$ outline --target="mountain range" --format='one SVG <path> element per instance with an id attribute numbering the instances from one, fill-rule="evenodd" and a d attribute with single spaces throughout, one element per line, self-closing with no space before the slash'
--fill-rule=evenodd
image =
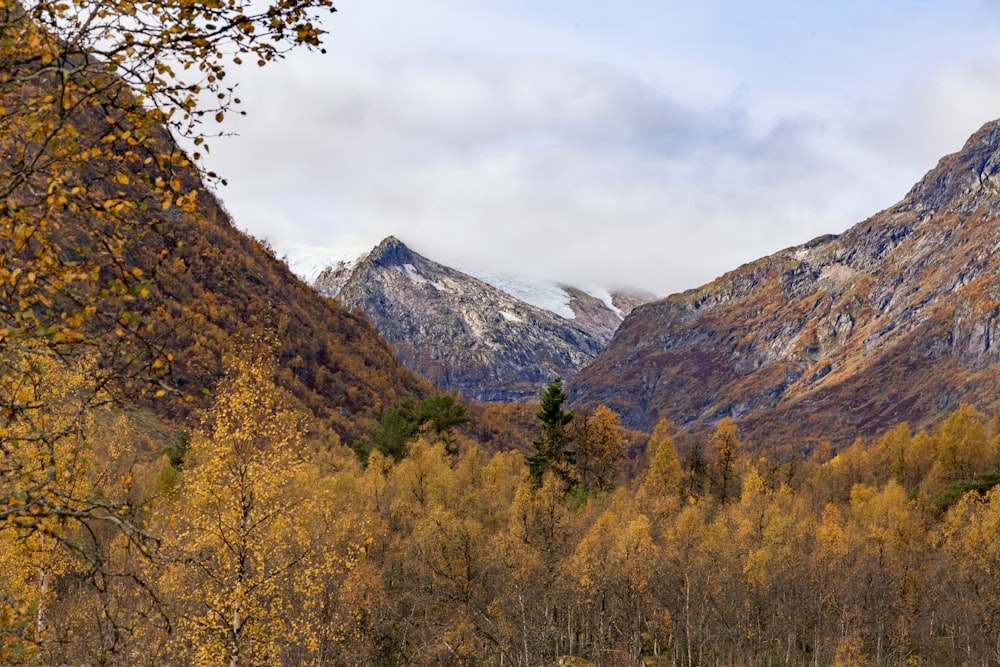
<path id="1" fill-rule="evenodd" d="M 390 236 L 358 263 L 327 268 L 314 284 L 333 301 L 305 285 L 264 245 L 241 233 L 192 167 L 166 174 L 192 192 L 193 207 L 142 208 L 141 217 L 123 228 L 123 261 L 152 280 L 135 316 L 147 323 L 151 345 L 171 353 L 168 395 L 147 403 L 166 418 L 188 423 L 224 372 L 224 358 L 260 335 L 274 340 L 279 358 L 278 381 L 323 424 L 350 443 L 404 397 L 425 397 L 435 390 L 426 380 L 480 401 L 532 400 L 554 376 L 566 377 L 572 406 L 611 406 L 628 427 L 649 430 L 663 417 L 689 432 L 708 430 L 725 417 L 735 419 L 745 437 L 806 448 L 821 438 L 842 444 L 904 422 L 925 427 L 964 401 L 989 411 L 1000 392 L 998 326 L 1000 301 L 1000 120 L 977 131 L 959 152 L 945 157 L 898 203 L 836 236 L 825 236 L 747 264 L 702 287 L 634 307 L 649 296 L 562 288 L 564 313 L 536 306 L 476 277 L 432 262 Z M 140 202 L 151 197 L 135 174 L 150 176 L 148 166 L 134 165 L 104 176 L 110 181 L 131 183 L 121 194 Z M 59 221 L 62 237 L 86 240 L 95 231 L 69 215 Z M 162 151 L 175 150 L 164 132 Z"/>
<path id="2" fill-rule="evenodd" d="M 635 290 L 614 290 L 598 296 L 574 287 L 558 286 L 550 291 L 548 300 L 534 298 L 538 306 L 495 285 L 506 283 L 494 277 L 491 282 L 437 263 L 415 252 L 393 236 L 388 238 L 356 262 L 340 262 L 321 271 L 312 285 L 322 294 L 336 299 L 347 308 L 361 310 L 392 345 L 395 356 L 407 367 L 444 390 L 453 390 L 477 401 L 498 402 L 533 400 L 556 375 L 568 379 L 595 358 L 620 325 L 624 316 L 636 305 L 655 297 Z"/>
<path id="3" fill-rule="evenodd" d="M 945 157 L 897 204 L 835 236 L 825 236 L 744 265 L 706 285 L 635 309 L 603 352 L 569 383 L 570 396 L 576 405 L 603 403 L 618 411 L 629 426 L 650 430 L 662 417 L 692 431 L 705 430 L 727 416 L 737 421 L 743 434 L 755 440 L 805 443 L 823 438 L 842 444 L 902 422 L 915 426 L 928 425 L 964 401 L 989 411 L 1000 394 L 1000 322 L 1000 121 L 994 121 L 977 131 L 959 152 Z"/>

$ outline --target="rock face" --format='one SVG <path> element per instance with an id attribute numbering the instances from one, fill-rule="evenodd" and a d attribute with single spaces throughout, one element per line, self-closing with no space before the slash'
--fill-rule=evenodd
<path id="1" fill-rule="evenodd" d="M 628 426 L 649 429 L 663 416 L 689 430 L 707 429 L 727 415 L 738 421 L 743 434 L 758 442 L 808 443 L 812 439 L 829 439 L 838 445 L 902 422 L 923 426 L 964 401 L 989 410 L 1000 396 L 1000 160 L 1000 123 L 984 125 L 958 153 L 945 157 L 896 205 L 836 236 L 825 236 L 740 267 L 706 286 L 639 307 L 628 317 L 604 352 L 570 383 L 571 400 L 577 404 L 603 403 L 620 412 Z"/>
<path id="2" fill-rule="evenodd" d="M 355 265 L 340 263 L 323 271 L 313 285 L 320 293 L 340 300 L 346 307 L 362 309 L 382 335 L 391 342 L 395 355 L 404 365 L 446 390 L 455 390 L 478 401 L 514 401 L 534 399 L 555 376 L 571 378 L 603 348 L 621 322 L 624 314 L 581 290 L 565 287 L 575 319 L 568 319 L 532 305 L 465 273 L 440 265 L 416 253 L 391 236 Z"/>

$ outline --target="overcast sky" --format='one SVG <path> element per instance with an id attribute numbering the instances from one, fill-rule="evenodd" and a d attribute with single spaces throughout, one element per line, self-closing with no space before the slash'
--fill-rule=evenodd
<path id="1" fill-rule="evenodd" d="M 214 140 L 207 166 L 229 179 L 219 193 L 241 229 L 269 239 L 280 252 L 327 248 L 366 248 L 392 233 L 426 256 L 444 263 L 579 283 L 642 287 L 664 295 L 698 286 L 745 262 L 850 226 L 899 200 L 916 180 L 984 123 L 1000 116 L 1000 4 L 974 0 L 755 0 L 627 0 L 612 3 L 587 0 L 424 0 L 342 0 L 328 23 L 327 54 L 300 53 L 267 68 L 239 72 L 246 117 L 226 126 L 240 136 Z"/>

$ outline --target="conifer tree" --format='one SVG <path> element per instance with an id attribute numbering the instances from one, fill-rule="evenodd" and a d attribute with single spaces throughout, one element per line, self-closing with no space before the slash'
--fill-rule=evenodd
<path id="1" fill-rule="evenodd" d="M 539 437 L 533 442 L 535 453 L 525 457 L 532 478 L 538 485 L 545 471 L 552 468 L 567 484 L 570 480 L 570 472 L 567 464 L 572 464 L 572 457 L 568 449 L 570 441 L 566 428 L 574 416 L 562 407 L 568 397 L 563 388 L 563 380 L 557 376 L 548 386 L 541 399 L 541 407 L 537 414 L 541 431 Z"/>
<path id="2" fill-rule="evenodd" d="M 447 453 L 454 455 L 458 453 L 454 440 L 453 428 L 468 421 L 465 408 L 449 394 L 442 394 L 425 399 L 417 405 L 411 397 L 404 398 L 397 407 L 387 411 L 380 423 L 371 427 L 368 434 L 368 440 L 355 443 L 353 449 L 363 464 L 366 464 L 371 453 L 375 451 L 398 462 L 407 456 L 409 442 L 422 432 L 432 435 L 435 439 L 444 443 Z"/>

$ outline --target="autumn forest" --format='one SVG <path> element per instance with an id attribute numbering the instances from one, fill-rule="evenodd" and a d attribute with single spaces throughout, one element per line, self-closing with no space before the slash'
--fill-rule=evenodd
<path id="1" fill-rule="evenodd" d="M 74 399 L 82 380 L 58 366 L 35 369 L 45 381 L 22 389 L 47 408 L 38 420 L 57 428 L 78 421 L 47 455 L 29 424 L 19 424 L 18 447 L 5 455 L 26 474 L 42 476 L 52 498 L 76 499 L 75 515 L 11 514 L 1 534 L 4 664 L 240 665 L 461 664 L 731 665 L 992 664 L 999 660 L 1000 604 L 994 585 L 1000 554 L 995 537 L 1000 526 L 1000 439 L 996 423 L 964 406 L 931 432 L 913 433 L 904 425 L 833 455 L 822 445 L 807 456 L 776 458 L 739 440 L 728 419 L 701 442 L 689 437 L 680 452 L 668 423 L 662 422 L 645 446 L 632 451 L 614 413 L 601 407 L 589 415 L 564 412 L 558 395 L 540 413 L 536 453 L 490 452 L 457 431 L 424 428 L 408 441 L 399 461 L 373 450 L 364 466 L 351 448 L 307 437 L 309 418 L 274 381 L 274 365 L 234 359 L 213 403 L 195 432 L 159 433 L 138 415 L 100 407 L 81 420 Z M 116 513 L 92 514 L 95 504 L 117 508 Z"/>
<path id="2" fill-rule="evenodd" d="M 1000 665 L 1000 419 L 963 404 L 924 430 L 890 423 L 880 435 L 835 448 L 820 431 L 800 440 L 740 437 L 740 423 L 724 417 L 709 430 L 688 432 L 663 419 L 650 434 L 627 429 L 605 405 L 572 406 L 559 379 L 529 405 L 482 405 L 437 390 L 402 367 L 366 319 L 309 290 L 263 243 L 242 234 L 207 186 L 221 179 L 206 167 L 207 144 L 240 103 L 225 74 L 243 61 L 267 66 L 293 48 L 320 48 L 329 0 L 0 2 L 0 664 L 13 666 L 360 665 L 580 666 Z"/>

